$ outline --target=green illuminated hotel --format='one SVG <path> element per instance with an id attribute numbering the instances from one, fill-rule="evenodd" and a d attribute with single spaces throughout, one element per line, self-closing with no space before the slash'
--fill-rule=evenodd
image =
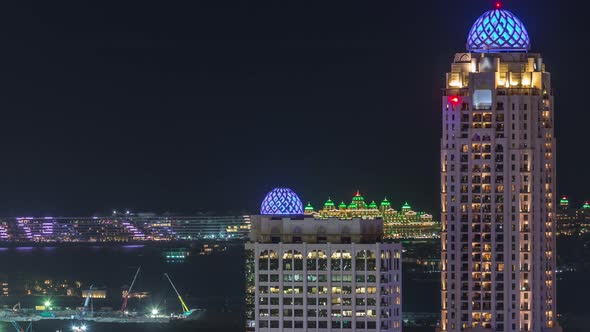
<path id="1" fill-rule="evenodd" d="M 440 226 L 439 222 L 433 220 L 432 215 L 424 212 L 419 212 L 413 211 L 411 206 L 406 201 L 403 205 L 400 210 L 394 209 L 390 201 L 385 197 L 379 205 L 374 201 L 367 203 L 362 195 L 358 191 L 352 199 L 350 204 L 347 204 L 343 201 L 337 205 L 329 198 L 324 204 L 322 209 L 316 211 L 312 205 L 308 203 L 304 210 L 306 215 L 312 215 L 317 218 L 324 219 L 333 217 L 341 219 L 349 219 L 356 218 L 369 219 L 382 218 L 384 221 L 384 237 L 390 239 L 417 239 L 440 238 Z"/>

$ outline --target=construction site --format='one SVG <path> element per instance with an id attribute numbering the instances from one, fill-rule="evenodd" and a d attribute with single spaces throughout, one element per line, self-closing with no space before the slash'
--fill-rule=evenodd
<path id="1" fill-rule="evenodd" d="M 93 284 L 86 291 L 83 303 L 77 307 L 57 307 L 49 300 L 33 307 L 23 307 L 20 302 L 16 304 L 11 308 L 0 311 L 0 322 L 10 323 L 17 332 L 28 332 L 33 331 L 34 322 L 45 320 L 58 320 L 71 321 L 71 330 L 78 331 L 84 331 L 88 330 L 86 322 L 107 323 L 160 324 L 176 321 L 199 320 L 205 311 L 204 309 L 190 309 L 185 302 L 168 274 L 163 274 L 177 297 L 180 310 L 173 312 L 163 310 L 156 306 L 139 311 L 135 309 L 128 308 L 129 299 L 134 293 L 134 287 L 142 268 L 137 268 L 131 283 L 125 294 L 120 308 L 116 310 L 109 308 L 95 308 L 93 298 L 96 294 L 93 290 Z"/>

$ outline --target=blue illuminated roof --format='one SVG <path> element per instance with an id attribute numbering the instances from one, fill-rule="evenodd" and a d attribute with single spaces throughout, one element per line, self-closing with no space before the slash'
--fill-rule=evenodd
<path id="1" fill-rule="evenodd" d="M 490 10 L 481 15 L 473 25 L 468 36 L 467 43 L 467 50 L 474 52 L 521 52 L 530 50 L 530 40 L 526 29 L 521 20 L 509 11 L 499 8 Z"/>
<path id="2" fill-rule="evenodd" d="M 267 194 L 261 205 L 260 213 L 263 215 L 303 215 L 303 204 L 295 192 L 288 188 L 275 188 Z"/>

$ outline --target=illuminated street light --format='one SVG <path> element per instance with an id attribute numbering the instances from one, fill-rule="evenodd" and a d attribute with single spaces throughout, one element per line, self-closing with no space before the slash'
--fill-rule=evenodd
<path id="1" fill-rule="evenodd" d="M 84 332 L 88 330 L 88 329 L 87 325 L 84 324 L 79 326 L 75 325 L 72 325 L 72 331 L 77 332 Z"/>

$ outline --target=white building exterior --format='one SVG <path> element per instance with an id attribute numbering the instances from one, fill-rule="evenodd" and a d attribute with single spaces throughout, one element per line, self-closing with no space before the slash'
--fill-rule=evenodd
<path id="1" fill-rule="evenodd" d="M 550 74 L 546 70 L 540 54 L 528 53 L 529 41 L 522 23 L 508 11 L 497 9 L 484 13 L 473 27 L 468 42 L 469 52 L 456 54 L 447 77 L 442 109 L 443 125 L 441 146 L 442 262 L 442 306 L 440 331 L 528 331 L 543 332 L 560 330 L 556 322 L 555 261 L 555 141 L 553 133 L 553 99 Z"/>
<path id="2" fill-rule="evenodd" d="M 383 224 L 381 219 L 367 220 L 356 219 L 342 220 L 334 218 L 318 220 L 311 216 L 276 216 L 252 216 L 251 242 L 246 244 L 246 248 L 251 254 L 253 265 L 254 321 L 249 324 L 257 331 L 401 331 L 401 244 L 381 243 Z"/>

